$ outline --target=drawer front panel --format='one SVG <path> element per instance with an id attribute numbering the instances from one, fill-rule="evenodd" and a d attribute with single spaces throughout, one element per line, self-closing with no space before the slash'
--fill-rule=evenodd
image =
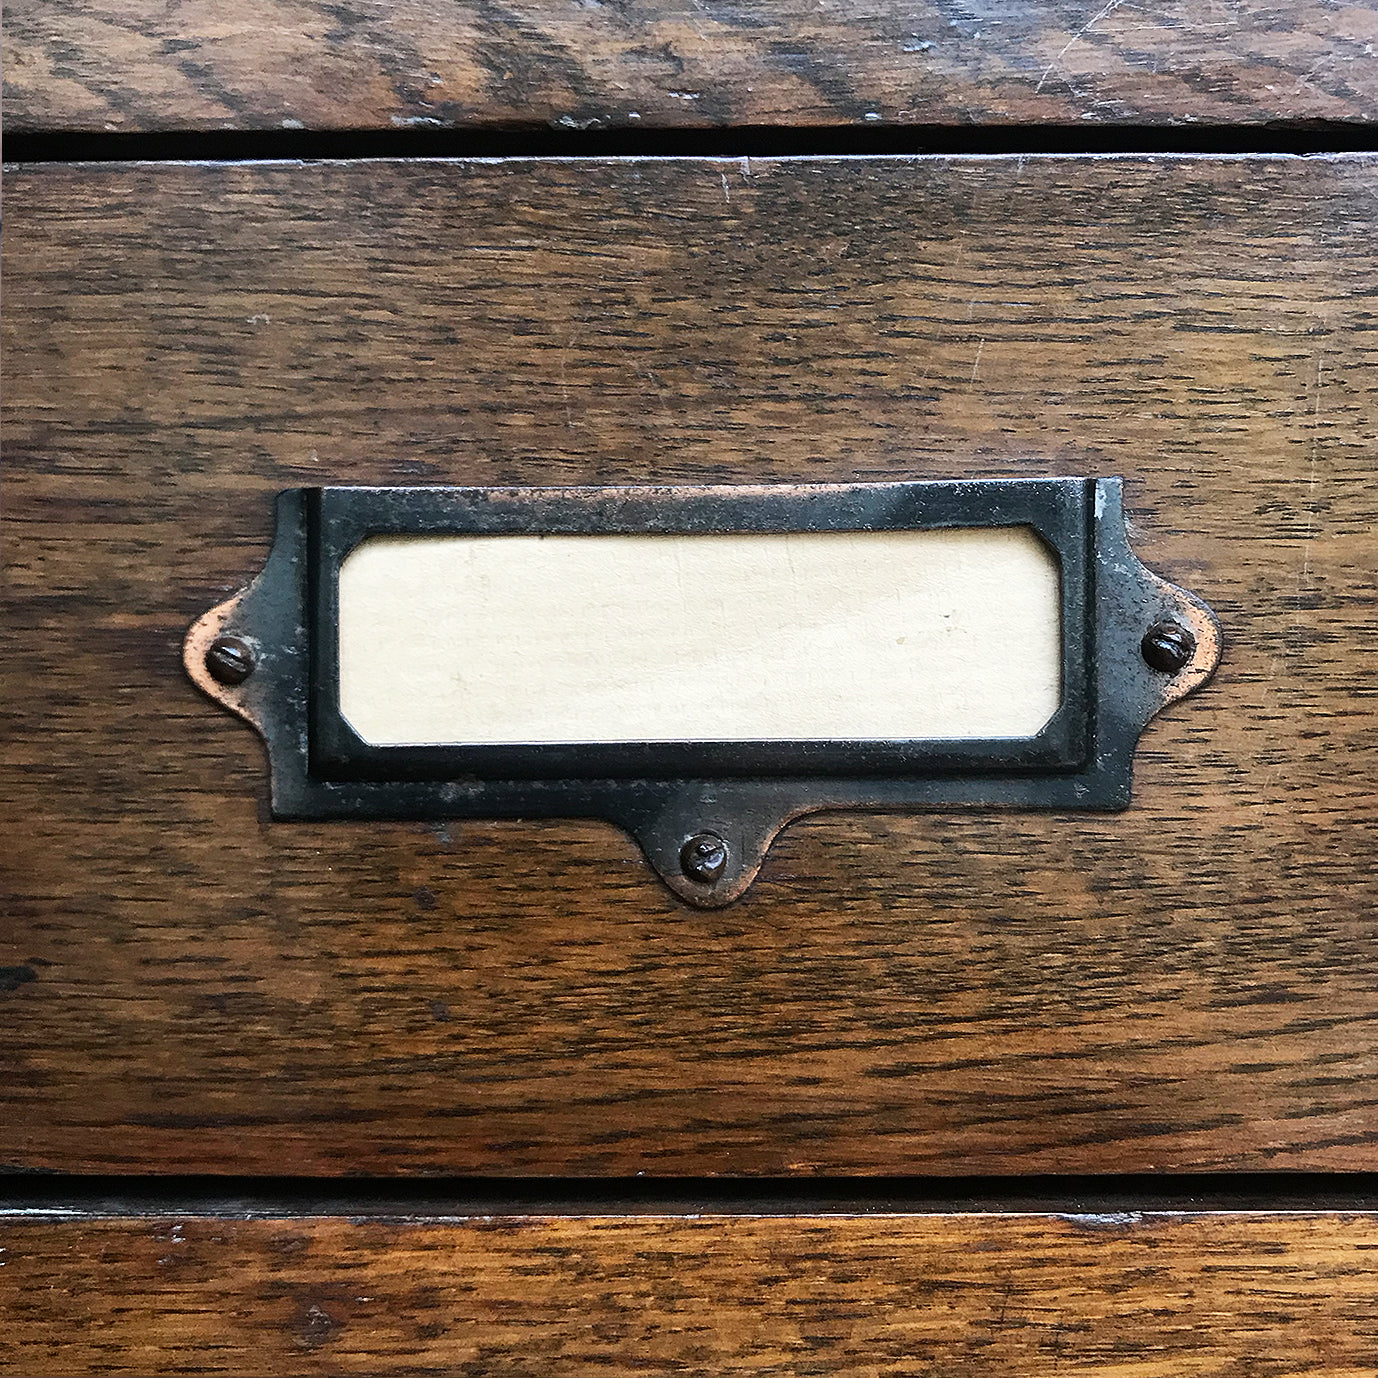
<path id="1" fill-rule="evenodd" d="M 707 1173 L 1373 1168 L 1372 1023 L 1378 1008 L 1372 785 L 1378 762 L 1371 661 L 1378 482 L 1374 470 L 1377 161 L 1367 158 L 1153 159 L 656 160 L 23 167 L 6 177 L 4 817 L 0 849 L 8 1060 L 5 1156 L 17 1168 L 268 1172 Z M 1140 748 L 1133 806 L 1122 815 L 960 813 L 823 815 L 785 830 L 749 896 L 717 914 L 686 910 L 662 888 L 625 835 L 595 823 L 270 823 L 261 745 L 191 688 L 178 660 L 187 624 L 262 567 L 278 489 L 312 483 L 560 484 L 839 481 L 1046 475 L 1124 476 L 1136 548 L 1150 566 L 1204 596 L 1225 623 L 1226 659 L 1213 685 L 1151 725 Z"/>
<path id="2" fill-rule="evenodd" d="M 6 1265 L 0 1287 L 7 1342 L 0 1370 L 31 1375 L 75 1373 L 220 1374 L 259 1378 L 316 1373 L 613 1375 L 750 1373 L 868 1375 L 936 1371 L 1011 1375 L 1269 1372 L 1346 1375 L 1368 1371 L 1378 1333 L 1369 1260 L 1378 1234 L 1373 1214 L 1255 1214 L 695 1217 L 358 1219 L 153 1217 L 0 1222 Z"/>
<path id="3" fill-rule="evenodd" d="M 261 0 L 230 24 L 217 0 L 186 0 L 167 12 L 137 0 L 12 0 L 5 12 L 7 124 L 13 130 L 75 130 L 376 129 L 422 135 L 439 127 L 550 126 L 564 134 L 661 127 L 954 125 L 1239 124 L 1300 120 L 1359 121 L 1378 116 L 1378 72 L 1372 59 L 1378 17 L 1369 5 L 1296 0 L 1286 6 L 1189 0 L 1158 8 L 1045 0 L 1035 5 L 876 0 L 864 5 L 783 0 L 735 7 L 650 0 L 629 11 L 610 5 L 518 0 L 499 9 L 463 0 Z"/>

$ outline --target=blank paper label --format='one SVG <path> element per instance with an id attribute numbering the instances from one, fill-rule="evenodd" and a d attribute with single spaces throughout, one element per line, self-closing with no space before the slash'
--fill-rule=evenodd
<path id="1" fill-rule="evenodd" d="M 1030 529 L 1021 527 L 865 533 L 686 535 L 433 536 L 372 538 L 354 549 L 340 569 L 340 710 L 359 736 L 372 745 L 426 745 L 1030 737 L 1055 713 L 1060 697 L 1061 635 L 1057 560 Z"/>

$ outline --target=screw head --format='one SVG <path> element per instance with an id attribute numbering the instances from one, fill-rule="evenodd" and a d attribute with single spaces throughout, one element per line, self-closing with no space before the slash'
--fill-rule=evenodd
<path id="1" fill-rule="evenodd" d="M 690 837 L 682 846 L 680 856 L 682 870 L 689 879 L 705 884 L 711 884 L 722 874 L 727 864 L 729 854 L 727 845 L 723 839 L 715 833 L 703 832 Z"/>
<path id="2" fill-rule="evenodd" d="M 247 641 L 235 636 L 223 636 L 215 639 L 206 651 L 205 662 L 208 672 L 217 682 L 229 686 L 237 685 L 246 680 L 256 667 L 253 649 Z"/>
<path id="3" fill-rule="evenodd" d="M 1153 669 L 1166 674 L 1176 674 L 1191 661 L 1196 649 L 1196 639 L 1187 629 L 1175 623 L 1165 622 L 1151 627 L 1141 641 L 1141 652 L 1144 660 Z"/>

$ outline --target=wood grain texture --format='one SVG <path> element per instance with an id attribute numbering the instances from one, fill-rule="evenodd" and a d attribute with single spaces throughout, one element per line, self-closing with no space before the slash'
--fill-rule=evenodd
<path id="1" fill-rule="evenodd" d="M 1058 123 L 1248 124 L 1276 120 L 1371 121 L 1378 117 L 1378 6 L 1325 0 L 1196 0 L 1132 5 L 1069 0 L 773 1 L 769 3 L 663 0 L 640 4 L 521 0 L 503 7 L 436 0 L 249 0 L 231 7 L 208 0 L 153 6 L 143 0 L 13 0 L 5 7 L 5 104 L 9 131 L 427 127 L 548 123 L 569 128 Z"/>
<path id="2" fill-rule="evenodd" d="M 1368 1375 L 1378 1337 L 1375 1216 L 1259 1213 L 1238 1215 L 693 1218 L 482 1218 L 408 1221 L 176 1218 L 3 1221 L 0 1314 L 7 1338 L 0 1372 L 26 1375 L 203 1373 L 255 1378 L 310 1374 L 513 1375 L 791 1374 L 874 1375 L 948 1373 L 1040 1378 L 1050 1373 L 1152 1378 L 1235 1374 Z"/>
<path id="3" fill-rule="evenodd" d="M 1372 650 L 1378 533 L 1375 159 L 1124 159 L 550 162 L 34 167 L 7 176 L 4 248 L 6 653 L 2 667 L 3 1158 L 21 1168 L 334 1173 L 573 1173 L 1051 1172 L 1378 1167 L 1372 1028 L 1378 1009 L 1373 781 L 1378 765 Z M 1226 625 L 1226 660 L 1213 686 L 1152 724 L 1139 751 L 1134 807 L 1120 816 L 968 813 L 824 815 L 786 830 L 747 899 L 723 912 L 689 912 L 660 887 L 627 837 L 600 824 L 270 824 L 262 749 L 248 730 L 198 697 L 178 665 L 185 626 L 261 567 L 276 489 L 304 483 L 549 483 L 848 480 L 1051 474 L 1124 475 L 1138 550 L 1151 566 L 1207 597 Z"/>

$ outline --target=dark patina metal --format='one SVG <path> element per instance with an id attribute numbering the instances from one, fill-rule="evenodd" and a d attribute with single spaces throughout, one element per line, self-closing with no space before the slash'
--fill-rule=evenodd
<path id="1" fill-rule="evenodd" d="M 1128 806 L 1134 745 L 1151 716 L 1209 679 L 1220 655 L 1219 625 L 1202 602 L 1147 570 L 1128 548 L 1118 479 L 1038 479 L 812 486 L 587 489 L 338 488 L 289 490 L 279 495 L 277 537 L 262 575 L 238 597 L 210 611 L 190 631 L 184 663 L 205 692 L 253 723 L 269 744 L 273 814 L 281 819 L 595 816 L 617 822 L 634 834 L 666 883 L 689 903 L 717 906 L 744 893 L 779 828 L 801 814 L 829 808 L 905 809 L 962 806 L 1113 810 Z M 339 713 L 338 576 L 343 559 L 365 538 L 401 534 L 559 534 L 871 531 L 992 526 L 1030 526 L 1056 554 L 1061 576 L 1062 702 L 1040 733 L 1023 739 L 596 743 L 512 746 L 377 747 L 362 741 Z M 257 648 L 257 673 L 234 685 L 210 677 L 207 646 L 249 637 Z M 1194 647 L 1169 680 L 1149 666 L 1144 641 L 1152 629 L 1170 625 L 1186 632 Z M 706 836 L 722 844 L 721 862 L 707 878 L 685 845 Z"/>

